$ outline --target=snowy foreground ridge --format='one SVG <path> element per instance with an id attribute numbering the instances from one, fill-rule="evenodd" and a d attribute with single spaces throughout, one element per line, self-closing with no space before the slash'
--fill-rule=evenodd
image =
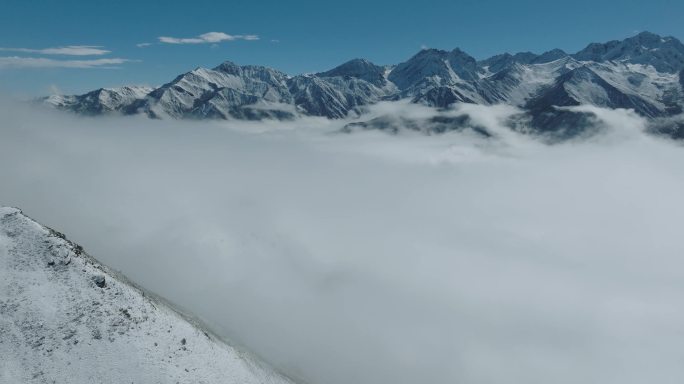
<path id="1" fill-rule="evenodd" d="M 18 209 L 0 207 L 0 383 L 292 383 L 255 359 L 221 342 L 159 301 L 151 297 L 83 252 L 81 247 L 65 239 L 63 235 L 39 224 L 24 215 Z"/>

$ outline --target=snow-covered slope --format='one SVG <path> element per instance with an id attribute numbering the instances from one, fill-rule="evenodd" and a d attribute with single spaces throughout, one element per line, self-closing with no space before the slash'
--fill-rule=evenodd
<path id="1" fill-rule="evenodd" d="M 581 65 L 581 64 L 569 57 L 565 56 L 549 62 L 523 64 L 516 61 L 510 63 L 499 71 L 480 80 L 480 89 L 483 96 L 491 104 L 503 103 L 523 107 L 527 101 L 539 93 L 546 87 L 554 83 L 554 81 L 564 74 Z"/>
<path id="2" fill-rule="evenodd" d="M 364 59 L 353 59 L 328 71 L 316 74 L 320 77 L 349 77 L 362 79 L 378 87 L 382 87 L 387 84 L 387 80 L 385 76 L 386 69 L 384 67 L 376 65 L 369 61 Z"/>
<path id="3" fill-rule="evenodd" d="M 81 95 L 66 96 L 60 95 L 52 95 L 42 99 L 45 103 L 60 109 L 70 110 L 79 113 L 89 115 L 96 115 L 114 112 L 121 112 L 135 102 L 143 98 L 153 90 L 153 88 L 144 86 L 126 86 L 115 88 L 103 88 Z"/>
<path id="4" fill-rule="evenodd" d="M 481 103 L 487 103 L 478 90 L 478 69 L 476 60 L 459 49 L 455 49 L 449 52 L 436 49 L 424 49 L 405 62 L 398 65 L 392 70 L 388 77 L 400 90 L 400 98 L 410 98 L 415 102 L 438 107 L 445 107 L 456 102 Z"/>
<path id="5" fill-rule="evenodd" d="M 118 91 L 113 96 L 102 90 L 79 96 L 53 96 L 42 100 L 55 107 L 86 114 L 97 114 L 118 110 L 126 114 L 147 113 L 150 117 L 243 119 L 291 118 L 297 115 L 307 115 L 342 118 L 363 113 L 365 106 L 385 100 L 406 99 L 433 107 L 445 108 L 455 103 L 506 104 L 525 109 L 537 130 L 552 131 L 557 128 L 548 116 L 555 114 L 554 107 L 583 104 L 614 108 L 631 108 L 641 115 L 651 119 L 680 114 L 684 109 L 684 45 L 674 37 L 664 37 L 645 32 L 624 40 L 590 44 L 579 52 L 571 55 L 557 48 L 541 54 L 527 52 L 498 55 L 479 61 L 457 48 L 453 50 L 424 49 L 404 62 L 392 67 L 380 66 L 363 59 L 354 59 L 325 72 L 291 77 L 274 69 L 258 66 L 240 66 L 228 61 L 213 69 L 197 68 L 154 90 L 142 89 L 137 93 Z"/>
<path id="6" fill-rule="evenodd" d="M 292 383 L 288 379 L 276 373 L 252 357 L 223 343 L 203 329 L 99 263 L 59 233 L 43 226 L 26 217 L 17 209 L 0 207 L 0 383 L 246 383 Z"/>
<path id="7" fill-rule="evenodd" d="M 343 118 L 353 111 L 359 112 L 359 107 L 375 103 L 387 96 L 388 92 L 388 87 L 379 87 L 367 81 L 357 77 L 343 76 L 324 77 L 314 76 L 298 76 L 290 80 L 290 90 L 297 108 L 303 113 L 308 115 L 321 116 L 332 118 Z"/>
<path id="8" fill-rule="evenodd" d="M 214 117 L 225 118 L 234 117 L 241 118 L 247 113 L 241 109 L 249 109 L 253 104 L 261 103 L 264 110 L 271 104 L 276 111 L 281 103 L 290 104 L 292 99 L 286 84 L 287 74 L 262 66 L 240 66 L 228 61 L 212 69 L 199 68 L 181 75 L 150 93 L 145 98 L 134 103 L 128 108 L 127 113 L 145 113 L 152 117 L 193 118 Z"/>
<path id="9" fill-rule="evenodd" d="M 605 43 L 591 43 L 584 49 L 573 55 L 577 60 L 586 61 L 603 62 L 610 61 L 649 65 L 653 67 L 660 72 L 675 72 L 684 66 L 684 45 L 674 37 L 664 37 L 648 32 L 644 32 L 621 41 L 616 40 Z"/>

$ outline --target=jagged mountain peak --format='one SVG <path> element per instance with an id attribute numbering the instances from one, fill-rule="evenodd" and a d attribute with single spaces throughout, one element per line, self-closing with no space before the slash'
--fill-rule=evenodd
<path id="1" fill-rule="evenodd" d="M 214 71 L 229 75 L 240 76 L 250 76 L 257 75 L 263 79 L 267 77 L 276 78 L 281 80 L 289 77 L 287 74 L 272 68 L 266 66 L 256 65 L 239 65 L 231 61 L 225 61 L 211 70 Z"/>
<path id="2" fill-rule="evenodd" d="M 450 84 L 454 84 L 462 80 L 469 81 L 477 79 L 478 75 L 477 61 L 471 56 L 460 49 L 456 48 L 451 51 L 447 51 L 439 49 L 429 48 L 420 51 L 413 56 L 408 60 L 396 66 L 390 73 L 388 77 L 400 90 L 405 90 L 424 82 L 433 83 L 439 85 Z"/>
<path id="3" fill-rule="evenodd" d="M 319 76 L 338 76 L 332 73 L 342 73 L 350 71 L 359 70 L 372 69 L 383 68 L 377 65 L 366 59 L 360 58 L 354 58 L 343 63 L 337 66 L 330 70 L 323 72 L 318 73 Z"/>
<path id="4" fill-rule="evenodd" d="M 261 70 L 265 71 L 280 72 L 272 68 L 261 65 L 251 65 L 253 64 L 241 65 L 236 63 L 229 60 L 226 60 L 211 70 L 218 71 L 228 73 L 232 73 L 237 71 L 254 70 Z"/>
<path id="5" fill-rule="evenodd" d="M 556 81 L 556 83 L 564 83 L 576 79 L 591 80 L 601 78 L 598 74 L 587 65 L 581 65 L 576 68 L 572 69 L 565 73 L 560 76 Z"/>
<path id="6" fill-rule="evenodd" d="M 477 61 L 475 58 L 458 48 L 456 48 L 449 53 L 448 58 L 451 68 L 461 79 L 468 80 L 473 80 L 478 78 L 478 73 Z"/>
<path id="7" fill-rule="evenodd" d="M 461 49 L 457 47 L 452 50 L 448 53 L 448 57 L 453 59 L 455 58 L 469 62 L 477 63 L 477 60 L 472 56 L 466 52 Z"/>
<path id="8" fill-rule="evenodd" d="M 448 51 L 446 50 L 435 48 L 423 48 L 415 54 L 414 55 L 411 59 L 420 56 L 426 56 L 431 55 L 442 56 L 448 54 Z"/>
<path id="9" fill-rule="evenodd" d="M 333 77 L 337 76 L 359 78 L 378 86 L 383 86 L 386 84 L 385 73 L 385 67 L 379 66 L 365 59 L 355 58 L 344 63 L 330 70 L 316 74 L 316 76 L 325 77 Z"/>
<path id="10" fill-rule="evenodd" d="M 450 58 L 461 58 L 469 60 L 471 59 L 477 61 L 464 51 L 457 47 L 450 51 L 436 48 L 424 48 L 419 51 L 407 60 L 406 62 L 410 62 L 432 60 L 446 60 Z"/>
<path id="11" fill-rule="evenodd" d="M 552 49 L 541 54 L 531 61 L 531 63 L 536 64 L 542 64 L 558 60 L 570 56 L 566 52 L 560 49 Z"/>
<path id="12" fill-rule="evenodd" d="M 199 68 L 185 73 L 152 91 L 121 88 L 111 92 L 103 89 L 77 96 L 52 96 L 41 100 L 49 105 L 83 114 L 101 114 L 116 110 L 126 114 L 146 113 L 150 117 L 244 119 L 291 118 L 298 114 L 342 118 L 365 111 L 364 106 L 384 100 L 404 99 L 435 107 L 448 107 L 455 102 L 489 104 L 504 103 L 526 109 L 533 115 L 536 110 L 553 111 L 552 106 L 583 103 L 614 108 L 631 108 L 645 117 L 672 115 L 684 109 L 684 45 L 677 39 L 644 32 L 626 39 L 592 44 L 572 56 L 557 48 L 538 55 L 532 52 L 504 53 L 479 61 L 460 49 L 446 50 L 431 48 L 422 49 L 405 61 L 395 66 L 380 66 L 361 58 L 352 59 L 327 71 L 313 74 L 291 76 L 269 67 L 253 65 L 240 65 L 228 60 L 211 69 Z M 543 124 L 553 124 L 548 119 Z"/>
<path id="13" fill-rule="evenodd" d="M 648 31 L 643 31 L 633 36 L 623 40 L 626 41 L 635 41 L 645 45 L 651 46 L 655 46 L 672 41 L 677 39 L 671 36 L 662 36 L 658 34 Z"/>
<path id="14" fill-rule="evenodd" d="M 178 118 L 188 117 L 199 118 L 211 117 L 215 118 L 273 116 L 284 116 L 288 114 L 270 113 L 253 113 L 244 109 L 261 101 L 274 104 L 282 103 L 287 104 L 292 102 L 292 98 L 288 91 L 287 82 L 288 77 L 285 73 L 263 66 L 247 65 L 241 66 L 230 61 L 226 61 L 212 69 L 200 67 L 176 77 L 173 81 L 163 85 L 152 92 L 145 99 L 131 104 L 127 111 L 133 114 L 142 112 L 152 117 L 168 116 Z M 233 91 L 222 92 L 225 88 Z"/>
<path id="15" fill-rule="evenodd" d="M 449 51 L 444 50 L 435 48 L 423 48 L 404 62 L 397 65 L 395 69 L 403 64 L 407 63 L 426 62 L 442 62 L 449 55 Z"/>
<path id="16" fill-rule="evenodd" d="M 656 34 L 649 31 L 643 31 L 631 38 L 627 38 L 628 40 L 631 39 L 636 38 L 640 40 L 661 40 L 665 38 L 660 35 Z"/>
<path id="17" fill-rule="evenodd" d="M 479 61 L 479 63 L 481 63 L 485 65 L 491 62 L 513 58 L 513 55 L 508 52 L 503 52 L 505 53 L 497 54 L 495 55 Z"/>
<path id="18" fill-rule="evenodd" d="M 153 88 L 148 86 L 138 85 L 125 85 L 127 86 L 113 87 L 105 87 L 94 90 L 85 94 L 100 97 L 104 95 L 129 95 L 137 97 L 143 96 L 153 90 Z"/>
<path id="19" fill-rule="evenodd" d="M 678 39 L 671 37 L 665 37 L 649 32 L 642 32 L 634 36 L 621 40 L 614 40 L 604 43 L 592 43 L 572 56 L 578 60 L 602 62 L 609 61 L 621 61 L 636 64 L 650 65 L 660 72 L 675 73 L 684 67 L 684 45 Z"/>
<path id="20" fill-rule="evenodd" d="M 506 53 L 493 56 L 478 62 L 478 66 L 486 73 L 496 73 L 516 64 L 543 64 L 558 60 L 569 56 L 566 52 L 560 49 L 552 49 L 541 54 L 537 54 L 528 51 L 524 52 L 519 52 L 515 54 Z"/>
<path id="21" fill-rule="evenodd" d="M 519 52 L 513 55 L 513 58 L 517 61 L 521 63 L 528 63 L 532 61 L 538 57 L 539 55 L 536 54 L 532 52 L 526 51 L 524 52 Z"/>
<path id="22" fill-rule="evenodd" d="M 226 60 L 217 66 L 213 68 L 213 70 L 220 71 L 229 71 L 234 70 L 238 68 L 240 68 L 240 66 L 232 61 L 228 60 Z"/>
<path id="23" fill-rule="evenodd" d="M 508 66 L 514 62 L 513 55 L 507 52 L 506 53 L 500 54 L 495 55 L 479 61 L 478 65 L 483 71 L 491 73 L 496 73 L 500 71 Z"/>
<path id="24" fill-rule="evenodd" d="M 469 54 L 458 47 L 456 47 L 449 52 L 450 55 L 467 57 L 468 58 L 473 58 Z"/>
<path id="25" fill-rule="evenodd" d="M 404 90 L 430 77 L 439 76 L 448 76 L 448 68 L 446 64 L 446 57 L 450 54 L 446 51 L 432 48 L 428 48 L 420 51 L 406 61 L 398 65 L 392 70 L 388 76 L 389 80 L 396 84 L 399 89 Z"/>
<path id="26" fill-rule="evenodd" d="M 131 85 L 127 86 L 108 88 L 100 88 L 81 95 L 66 96 L 60 95 L 53 95 L 42 99 L 43 102 L 56 108 L 73 110 L 78 113 L 88 115 L 96 115 L 114 112 L 120 112 L 136 101 L 145 97 L 155 90 L 152 87 Z"/>
<path id="27" fill-rule="evenodd" d="M 477 63 L 480 68 L 486 72 L 492 73 L 496 73 L 517 63 L 520 64 L 530 64 L 539 56 L 531 52 L 521 52 L 514 54 L 507 53 L 496 55 L 480 61 Z"/>

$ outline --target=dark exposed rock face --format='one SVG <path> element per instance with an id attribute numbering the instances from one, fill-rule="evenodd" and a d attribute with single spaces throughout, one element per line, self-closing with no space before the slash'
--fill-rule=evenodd
<path id="1" fill-rule="evenodd" d="M 414 119 L 402 117 L 388 116 L 382 116 L 366 121 L 361 121 L 347 124 L 342 128 L 342 132 L 349 133 L 359 130 L 379 130 L 394 134 L 398 133 L 403 130 L 417 131 L 428 134 L 439 134 L 456 131 L 462 131 L 469 130 L 475 134 L 485 137 L 490 137 L 493 135 L 486 128 L 473 122 L 469 115 L 464 114 L 459 116 L 443 115 L 438 115 L 422 119 Z"/>
<path id="2" fill-rule="evenodd" d="M 103 288 L 106 286 L 106 282 L 105 277 L 101 275 L 98 275 L 93 277 L 93 281 L 97 287 L 102 288 Z"/>

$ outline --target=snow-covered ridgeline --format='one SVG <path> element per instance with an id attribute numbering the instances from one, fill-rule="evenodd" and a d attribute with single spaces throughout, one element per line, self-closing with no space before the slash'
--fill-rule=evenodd
<path id="1" fill-rule="evenodd" d="M 655 119 L 681 114 L 684 109 L 684 45 L 677 39 L 644 32 L 624 40 L 591 44 L 573 55 L 557 49 L 540 54 L 523 52 L 512 55 L 507 53 L 479 61 L 457 48 L 453 50 L 424 49 L 397 66 L 380 66 L 363 59 L 355 59 L 322 73 L 291 76 L 267 67 L 250 65 L 240 66 L 228 61 L 212 69 L 199 68 L 180 75 L 170 82 L 154 89 L 145 87 L 127 87 L 97 90 L 84 95 L 70 96 L 57 95 L 43 98 L 43 102 L 56 108 L 91 115 L 111 113 L 144 114 L 154 118 L 229 119 L 290 119 L 300 115 L 339 118 L 363 115 L 366 106 L 382 101 L 403 99 L 438 108 L 445 108 L 455 103 L 506 104 L 522 109 L 532 121 L 534 128 L 543 131 L 555 130 L 559 120 L 555 107 L 586 104 L 610 108 L 628 108 L 645 117 Z"/>
<path id="2" fill-rule="evenodd" d="M 284 384 L 292 382 L 252 356 L 223 343 L 195 322 L 188 319 L 87 255 L 82 248 L 66 239 L 62 234 L 38 224 L 14 208 L 0 207 L 0 383 L 223 383 Z"/>

